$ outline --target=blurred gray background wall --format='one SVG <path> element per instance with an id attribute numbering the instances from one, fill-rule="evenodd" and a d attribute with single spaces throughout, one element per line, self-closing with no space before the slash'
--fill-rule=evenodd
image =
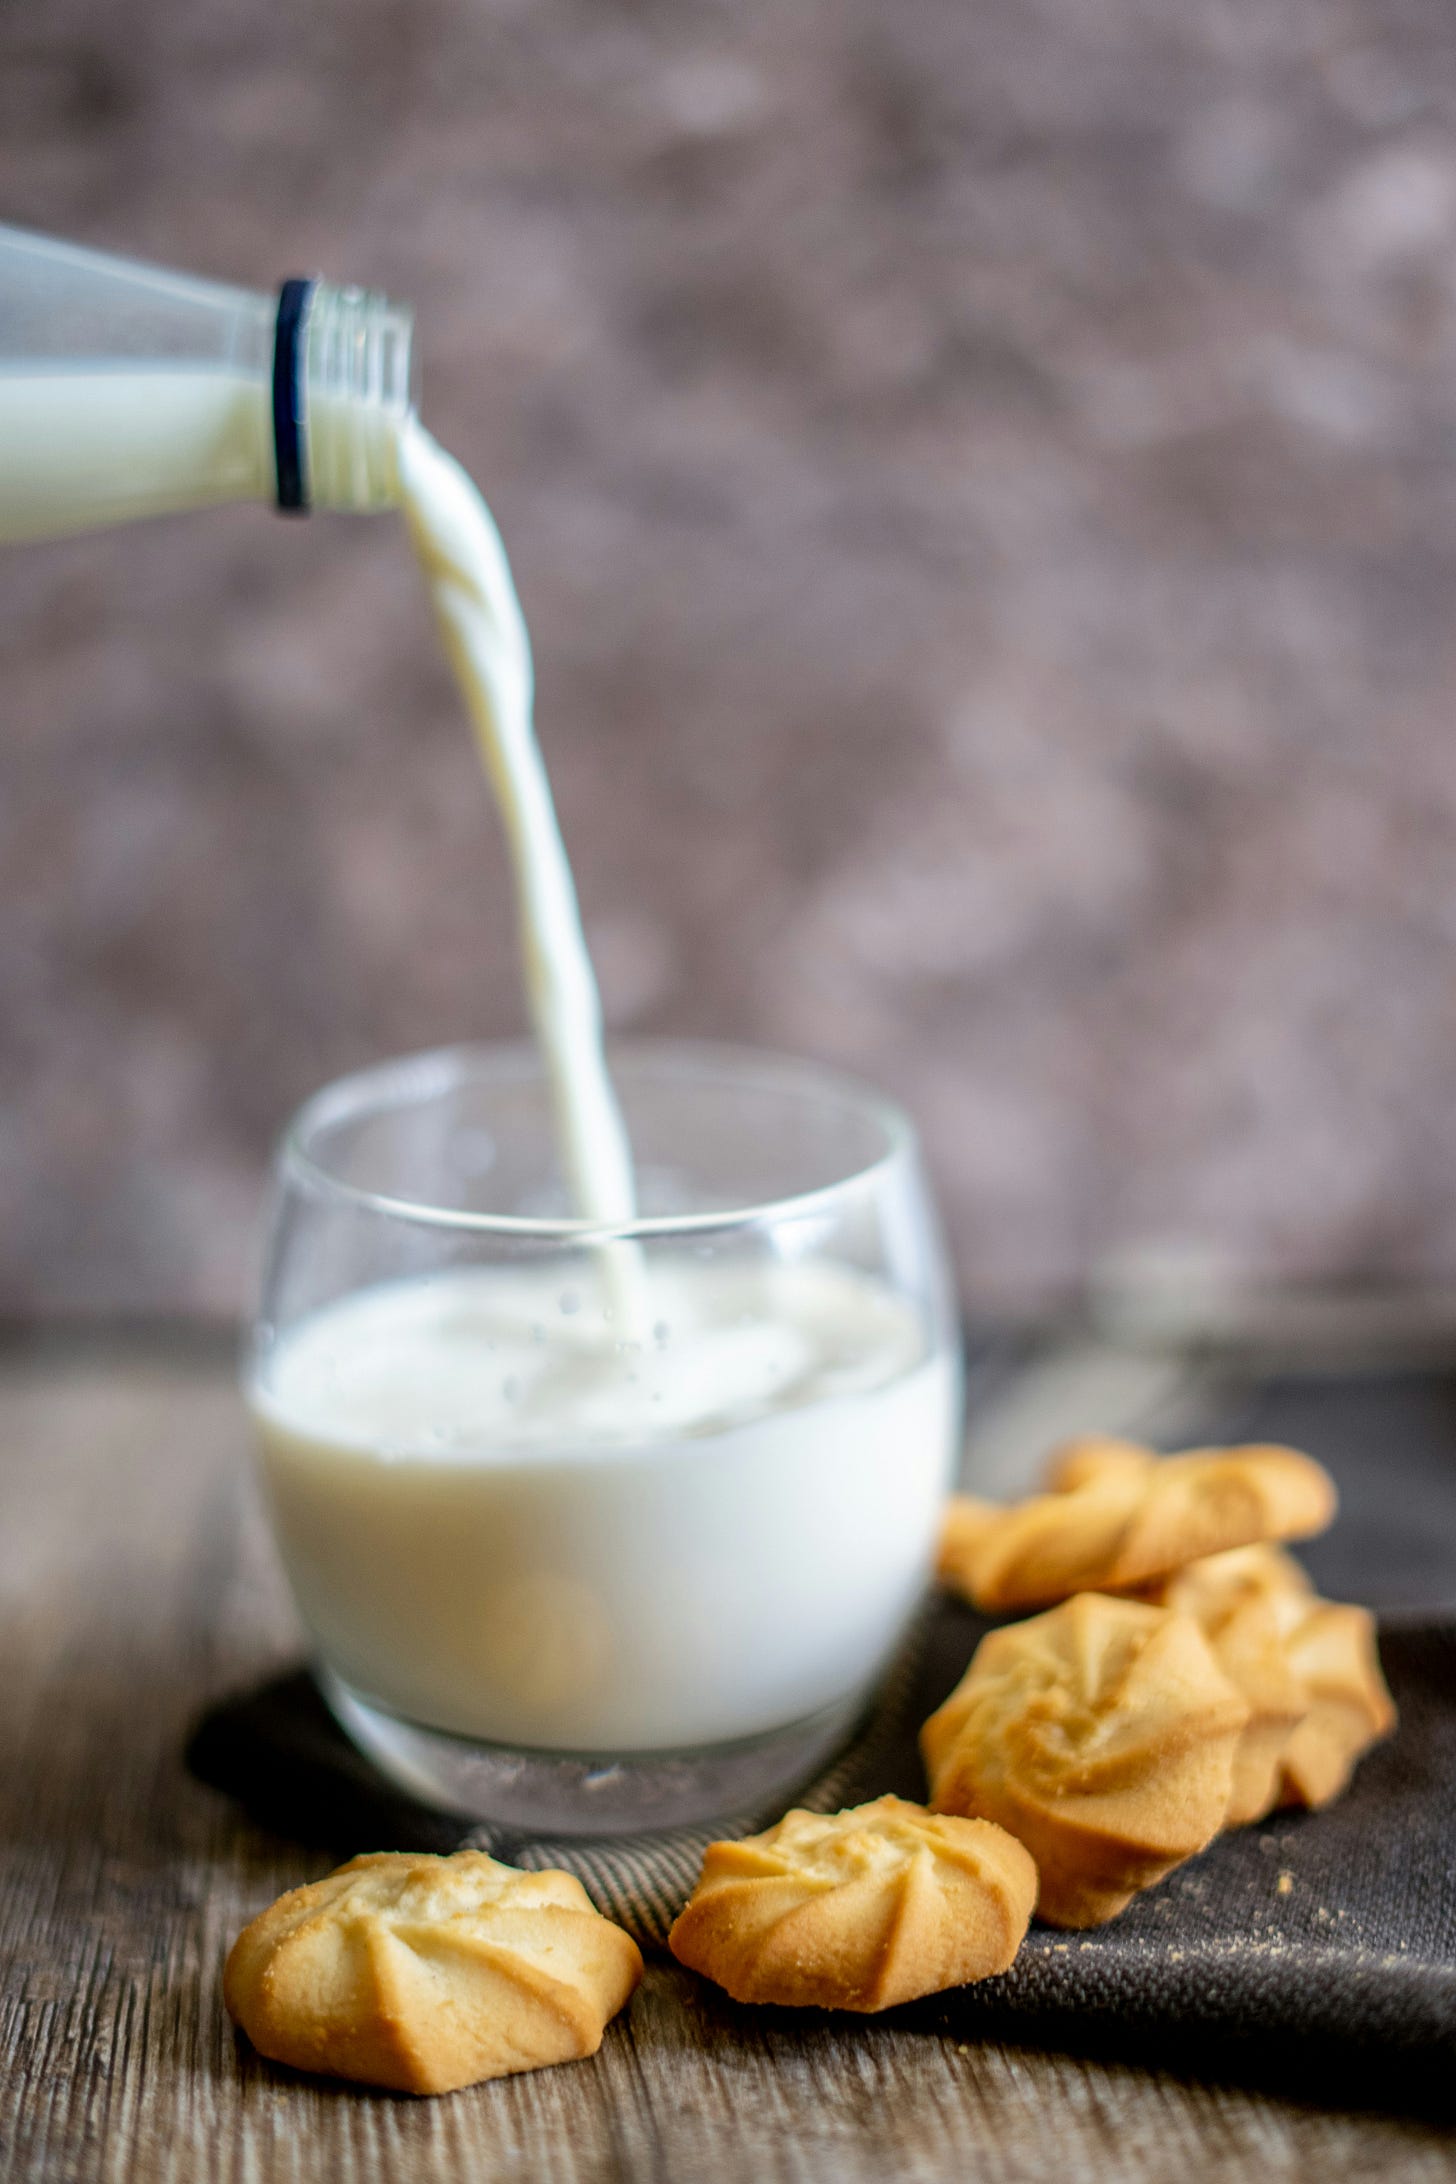
<path id="1" fill-rule="evenodd" d="M 1431 0 L 316 0 L 300 9 L 172 0 L 13 0 L 0 23 L 0 217 L 261 286 L 312 267 L 377 284 L 418 306 L 427 420 L 483 481 L 510 545 L 539 653 L 540 721 L 613 1025 L 762 1040 L 836 1059 L 893 1087 L 922 1122 L 970 1299 L 1006 1313 L 1065 1299 L 1110 1257 L 1196 1249 L 1266 1275 L 1419 1277 L 1456 1271 L 1456 13 Z M 397 525 L 236 510 L 0 556 L 0 1022 L 0 1311 L 225 1313 L 239 1303 L 268 1143 L 292 1103 L 327 1075 L 386 1051 L 522 1026 L 503 850 Z"/>

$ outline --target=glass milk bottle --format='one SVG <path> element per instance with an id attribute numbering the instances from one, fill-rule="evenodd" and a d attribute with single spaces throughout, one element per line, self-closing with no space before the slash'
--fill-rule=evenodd
<path id="1" fill-rule="evenodd" d="M 411 410 L 411 314 L 376 294 L 317 281 L 287 280 L 274 297 L 162 270 L 0 225 L 0 542 L 58 536 L 154 514 L 234 501 L 265 500 L 291 512 L 315 506 L 354 511 L 393 506 L 398 499 L 395 452 L 398 423 Z"/>

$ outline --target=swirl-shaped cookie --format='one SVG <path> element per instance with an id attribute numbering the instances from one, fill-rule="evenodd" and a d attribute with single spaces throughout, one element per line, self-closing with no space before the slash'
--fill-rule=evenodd
<path id="1" fill-rule="evenodd" d="M 1251 1720 L 1236 1757 L 1234 1793 L 1226 1825 L 1260 1817 L 1278 1803 L 1323 1806 L 1343 1790 L 1360 1755 L 1394 1728 L 1397 1714 L 1380 1670 L 1373 1617 L 1365 1609 L 1319 1599 L 1300 1565 L 1275 1547 L 1250 1547 L 1194 1563 L 1158 1587 L 1152 1597 L 1197 1619 L 1222 1667 L 1250 1701 Z"/>
<path id="2" fill-rule="evenodd" d="M 1101 1595 L 1081 1594 L 1046 1614 L 996 1630 L 983 1639 L 960 1685 L 923 1727 L 921 1739 L 935 1810 L 992 1819 L 1026 1844 L 1039 1870 L 1038 1914 L 1055 1926 L 1088 1927 L 1115 1917 L 1133 1896 L 1204 1846 L 1220 1828 L 1229 1804 L 1235 1751 L 1248 1719 L 1247 1702 L 1222 1673 L 1195 1621 L 1164 1608 Z"/>
<path id="3" fill-rule="evenodd" d="M 1308 1707 L 1284 1748 L 1275 1802 L 1319 1808 L 1331 1802 L 1346 1786 L 1356 1762 L 1367 1749 L 1390 1734 L 1396 1726 L 1396 1710 L 1380 1669 L 1373 1616 L 1364 1608 L 1312 1598 L 1301 1615 L 1286 1608 L 1289 1625 L 1285 1640 L 1287 1659 L 1304 1692 Z"/>
<path id="4" fill-rule="evenodd" d="M 286 1893 L 242 1931 L 229 1955 L 224 1978 L 225 2005 L 260 2053 L 294 2067 L 417 2094 L 440 2094 L 484 2079 L 590 2055 L 641 1977 L 642 1959 L 632 1938 L 596 1912 L 580 1883 L 562 1871 L 522 1872 L 471 1850 L 445 1857 L 388 1853 L 356 1857 L 324 1880 Z"/>
<path id="5" fill-rule="evenodd" d="M 795 1809 L 760 1836 L 709 1845 L 695 1891 L 671 1930 L 670 1947 L 681 1962 L 716 1982 L 738 2001 L 875 2012 L 911 1998 L 988 1977 L 1009 1967 L 1027 1927 L 1036 1893 L 1036 1870 L 1027 1851 L 1000 1828 L 978 1820 L 940 1816 L 892 1795 L 857 1808 L 825 1816 Z"/>
<path id="6" fill-rule="evenodd" d="M 1324 1528 L 1335 1514 L 1334 1486 L 1320 1465 L 1295 1450 L 1266 1445 L 1196 1450 L 1160 1459 L 1129 1444 L 1075 1443 L 1053 1471 L 1060 1489 L 1002 1508 L 992 1517 L 986 1504 L 955 1496 L 948 1509 L 940 1552 L 941 1577 L 986 1613 L 1032 1608 L 1083 1591 L 1134 1591 L 1198 1558 L 1256 1542 L 1305 1537 Z"/>
<path id="7" fill-rule="evenodd" d="M 1251 1715 L 1236 1750 L 1226 1827 L 1242 1826 L 1265 1815 L 1278 1799 L 1287 1747 L 1311 1704 L 1306 1686 L 1289 1658 L 1287 1602 L 1298 1602 L 1301 1616 L 1313 1602 L 1308 1580 L 1300 1566 L 1278 1548 L 1259 1544 L 1196 1561 L 1149 1591 L 1148 1598 L 1197 1620 L 1221 1669 L 1247 1700 Z"/>

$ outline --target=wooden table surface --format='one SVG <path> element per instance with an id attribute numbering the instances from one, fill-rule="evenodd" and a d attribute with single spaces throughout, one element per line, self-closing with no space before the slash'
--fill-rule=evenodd
<path id="1" fill-rule="evenodd" d="M 314 2084 L 260 2063 L 233 2033 L 220 2002 L 221 1961 L 237 1928 L 281 1890 L 319 1874 L 325 1862 L 255 1831 L 181 1769 L 185 1728 L 205 1701 L 295 1655 L 300 1641 L 251 1495 L 244 1422 L 224 1359 L 151 1347 L 48 1345 L 0 1358 L 0 1594 L 4 1615 L 0 1796 L 3 1823 L 0 2148 L 6 2178 L 280 2180 L 492 2178 L 587 2184 L 623 2179 L 713 2184 L 884 2184 L 898 2179 L 1059 2180 L 1438 2178 L 1456 2174 L 1454 2143 L 1420 2122 L 1336 2113 L 1124 2068 L 954 2040 L 889 2022 L 844 2023 L 736 2010 L 670 1963 L 656 1963 L 595 2059 L 422 2102 Z"/>

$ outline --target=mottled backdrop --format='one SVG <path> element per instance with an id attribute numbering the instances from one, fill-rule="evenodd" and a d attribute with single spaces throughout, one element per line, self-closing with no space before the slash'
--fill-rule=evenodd
<path id="1" fill-rule="evenodd" d="M 539 651 L 541 724 L 613 1024 L 764 1040 L 838 1059 L 893 1086 L 922 1121 L 969 1294 L 1004 1311 L 1067 1296 L 1103 1261 L 1170 1249 L 1291 1275 L 1456 1273 L 1456 17 L 1447 0 L 322 0 L 291 9 L 205 0 L 13 0 L 0 19 L 0 216 L 260 285 L 309 267 L 378 284 L 418 306 L 427 418 L 486 484 L 510 544 Z M 290 1104 L 325 1076 L 383 1051 L 521 1026 L 503 850 L 396 524 L 233 511 L 0 555 L 0 980 L 6 1086 L 0 1152 L 0 1310 L 223 1313 L 239 1301 L 266 1147 Z"/>

